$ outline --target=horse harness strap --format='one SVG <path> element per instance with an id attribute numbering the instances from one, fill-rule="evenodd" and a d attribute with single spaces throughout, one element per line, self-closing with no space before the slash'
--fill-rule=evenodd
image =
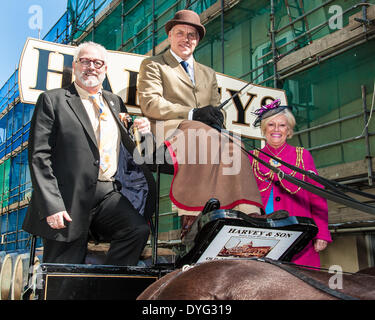
<path id="1" fill-rule="evenodd" d="M 293 268 L 288 266 L 285 264 L 283 262 L 267 258 L 257 258 L 255 260 L 272 264 L 287 272 L 315 288 L 320 290 L 332 296 L 342 300 L 361 300 L 359 299 L 354 297 L 338 291 L 332 289 L 318 281 L 312 278 L 307 276 Z"/>

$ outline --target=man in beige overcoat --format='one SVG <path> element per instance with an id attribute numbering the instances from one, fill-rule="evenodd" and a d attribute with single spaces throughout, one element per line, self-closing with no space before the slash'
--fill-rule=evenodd
<path id="1" fill-rule="evenodd" d="M 157 139 L 158 146 L 163 142 L 167 147 L 171 156 L 174 160 L 174 177 L 170 193 L 171 200 L 179 209 L 179 215 L 183 215 L 182 224 L 183 234 L 210 198 L 217 198 L 220 202 L 220 208 L 240 210 L 248 214 L 253 213 L 259 213 L 263 207 L 259 192 L 247 157 L 239 148 L 229 141 L 224 141 L 224 135 L 217 130 L 223 126 L 224 118 L 223 112 L 216 107 L 220 104 L 220 96 L 215 71 L 208 67 L 201 64 L 194 60 L 193 53 L 200 40 L 205 36 L 205 27 L 201 24 L 199 15 L 190 10 L 181 10 L 176 13 L 173 19 L 167 22 L 165 27 L 171 47 L 162 54 L 145 59 L 140 66 L 138 89 L 140 106 L 144 115 L 150 119 L 153 132 Z M 207 152 L 205 161 L 201 161 L 196 143 L 203 134 L 209 137 L 204 146 Z M 227 149 L 230 159 L 239 158 L 235 171 L 228 174 L 228 168 L 235 165 L 224 161 L 223 149 Z M 192 132 L 199 133 L 194 140 L 189 140 Z M 191 161 L 193 154 L 198 156 Z M 215 153 L 218 145 L 220 150 Z"/>

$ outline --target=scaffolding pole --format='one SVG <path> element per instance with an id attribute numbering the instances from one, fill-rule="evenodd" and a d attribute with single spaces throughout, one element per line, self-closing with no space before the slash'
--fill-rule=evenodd
<path id="1" fill-rule="evenodd" d="M 368 171 L 368 182 L 369 186 L 373 186 L 372 167 L 372 158 L 370 148 L 369 134 L 367 122 L 368 122 L 367 112 L 366 95 L 366 87 L 367 86 L 363 85 L 361 87 L 362 99 L 364 118 L 364 127 L 365 125 L 364 131 L 366 150 L 367 167 Z"/>
<path id="2" fill-rule="evenodd" d="M 271 46 L 273 57 L 273 70 L 274 74 L 273 79 L 273 84 L 274 88 L 278 88 L 278 83 L 277 62 L 277 55 L 276 40 L 275 19 L 275 7 L 274 0 L 271 0 L 270 24 L 270 30 Z"/>

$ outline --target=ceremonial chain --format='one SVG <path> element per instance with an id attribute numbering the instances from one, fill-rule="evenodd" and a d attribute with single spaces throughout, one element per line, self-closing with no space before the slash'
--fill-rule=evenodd
<path id="1" fill-rule="evenodd" d="M 255 175 L 260 181 L 264 182 L 268 182 L 267 180 L 269 180 L 268 185 L 264 188 L 260 190 L 260 192 L 264 192 L 264 191 L 268 190 L 272 183 L 275 176 L 275 174 L 271 169 L 267 172 L 266 173 L 262 173 L 259 168 L 259 163 L 257 160 L 253 159 L 252 166 L 253 171 Z M 302 154 L 303 156 L 303 147 L 296 147 L 296 153 L 297 155 L 296 162 L 295 166 L 299 168 L 301 164 L 303 170 L 305 169 Z M 283 180 L 279 175 L 279 180 L 282 187 L 288 192 L 292 195 L 297 193 L 301 188 L 302 187 L 298 187 L 296 191 L 292 191 L 287 188 L 283 183 L 282 180 Z M 257 157 L 259 157 L 259 151 L 255 149 L 254 154 Z M 289 176 L 295 176 L 297 172 L 296 171 L 292 171 Z M 302 181 L 304 181 L 306 175 L 302 175 Z M 277 154 L 278 156 L 284 148 Z M 272 165 L 271 162 L 270 160 L 270 164 Z"/>
<path id="2" fill-rule="evenodd" d="M 274 154 L 269 148 L 267 144 L 266 146 L 269 151 L 275 158 L 280 159 L 278 156 L 285 148 L 287 146 L 286 142 L 283 147 L 281 149 L 277 154 Z M 278 167 L 282 165 L 276 160 L 272 158 L 270 158 L 269 162 L 271 166 Z"/>

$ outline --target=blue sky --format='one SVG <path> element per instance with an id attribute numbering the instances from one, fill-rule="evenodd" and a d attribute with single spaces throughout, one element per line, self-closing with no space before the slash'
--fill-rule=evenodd
<path id="1" fill-rule="evenodd" d="M 0 89 L 13 73 L 18 65 L 23 46 L 28 37 L 38 38 L 38 33 L 37 26 L 41 27 L 40 36 L 41 40 L 44 36 L 64 13 L 67 6 L 67 0 L 2 0 L 0 8 L 1 12 L 0 27 L 0 38 L 2 43 L 1 47 L 0 64 Z"/>

